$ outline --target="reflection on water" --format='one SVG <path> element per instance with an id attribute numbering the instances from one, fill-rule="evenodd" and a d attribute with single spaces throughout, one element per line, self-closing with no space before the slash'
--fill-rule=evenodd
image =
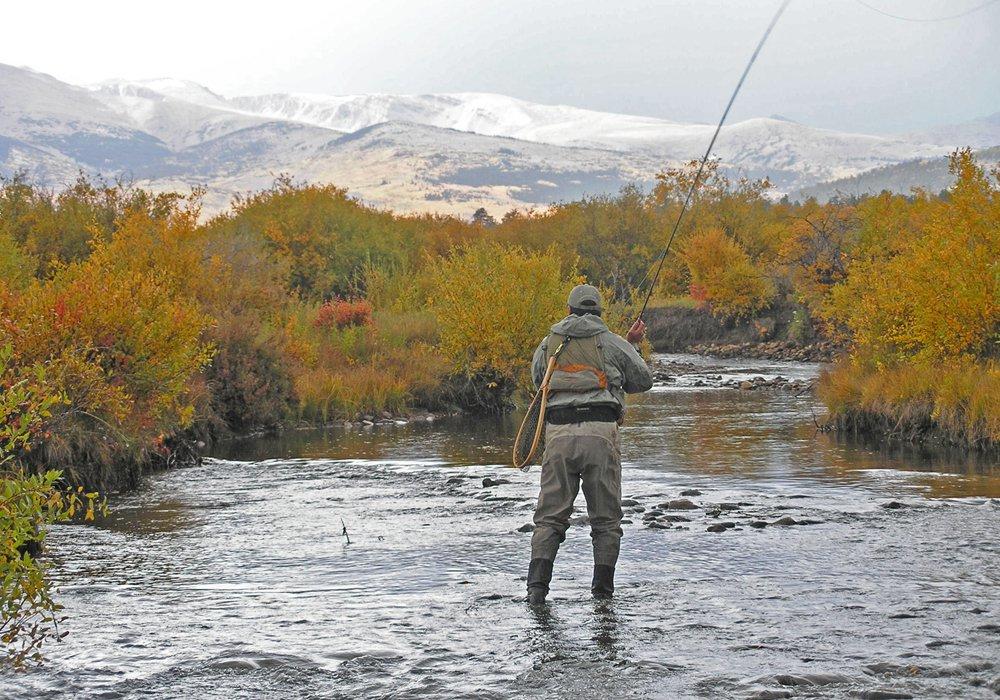
<path id="1" fill-rule="evenodd" d="M 631 446 L 626 457 L 636 467 L 708 477 L 774 481 L 790 485 L 802 481 L 856 484 L 884 488 L 889 481 L 931 497 L 1000 496 L 1000 470 L 995 459 L 940 446 L 890 445 L 874 440 L 817 431 L 825 409 L 810 395 L 763 391 L 745 392 L 728 388 L 693 389 L 690 381 L 658 386 L 654 392 L 633 398 L 622 437 Z M 430 423 L 293 431 L 274 437 L 229 442 L 218 449 L 216 455 L 225 459 L 252 460 L 295 458 L 435 460 L 454 466 L 505 465 L 510 461 L 510 446 L 520 422 L 521 415 L 483 419 L 453 417 Z M 814 377 L 818 366 L 808 363 L 777 363 L 753 366 L 739 360 L 713 360 L 708 373 L 724 379 L 782 375 L 792 379 Z M 663 357 L 705 363 L 700 356 L 669 355 Z M 887 478 L 873 470 L 897 471 L 899 476 Z"/>
<path id="2" fill-rule="evenodd" d="M 112 517 L 94 527 L 58 527 L 51 539 L 71 636 L 50 649 L 50 665 L 25 675 L 0 677 L 1 697 L 546 697 L 990 697 L 1000 686 L 1000 544 L 1000 472 L 990 461 L 947 452 L 871 446 L 816 432 L 812 397 L 700 387 L 682 378 L 638 399 L 623 430 L 625 495 L 631 499 L 615 600 L 590 600 L 590 547 L 585 527 L 572 527 L 556 566 L 551 606 L 532 611 L 522 601 L 529 535 L 517 530 L 530 520 L 538 475 L 505 468 L 518 418 L 300 432 L 224 445 L 205 465 L 156 475 L 140 492 L 116 500 Z M 817 370 L 811 365 L 748 366 L 735 362 L 714 364 L 712 372 L 809 377 Z M 656 507 L 684 491 L 696 508 L 672 513 Z M 485 476 L 510 480 L 501 486 L 483 487 Z"/>

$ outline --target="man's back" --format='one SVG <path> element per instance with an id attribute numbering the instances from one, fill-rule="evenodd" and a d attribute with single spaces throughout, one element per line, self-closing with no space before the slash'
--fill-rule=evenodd
<path id="1" fill-rule="evenodd" d="M 544 377 L 549 357 L 565 339 L 569 339 L 557 364 L 572 366 L 589 364 L 586 350 L 576 352 L 574 346 L 597 347 L 597 355 L 591 359 L 602 364 L 594 365 L 606 375 L 606 388 L 592 391 L 550 391 L 548 407 L 600 404 L 615 404 L 620 410 L 624 409 L 626 393 L 637 393 L 647 391 L 652 387 L 653 377 L 646 363 L 633 345 L 623 338 L 610 331 L 601 317 L 593 314 L 578 315 L 571 314 L 552 326 L 550 334 L 540 344 L 534 354 L 532 366 L 532 378 L 536 388 L 540 385 Z M 584 361 L 575 362 L 576 358 Z"/>

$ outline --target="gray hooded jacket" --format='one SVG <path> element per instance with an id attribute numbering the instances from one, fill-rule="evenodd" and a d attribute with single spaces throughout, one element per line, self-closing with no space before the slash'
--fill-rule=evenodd
<path id="1" fill-rule="evenodd" d="M 616 404 L 624 410 L 626 393 L 637 393 L 649 390 L 653 383 L 653 377 L 644 359 L 628 341 L 611 332 L 599 316 L 589 314 L 581 316 L 570 315 L 552 326 L 551 333 L 574 338 L 580 338 L 600 335 L 599 342 L 602 348 L 608 387 L 587 392 L 550 392 L 548 407 L 606 404 Z M 548 336 L 535 351 L 532 366 L 532 377 L 536 390 L 543 381 L 547 366 Z"/>

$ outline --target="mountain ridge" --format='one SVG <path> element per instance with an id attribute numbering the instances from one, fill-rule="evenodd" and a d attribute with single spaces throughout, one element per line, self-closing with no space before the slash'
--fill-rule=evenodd
<path id="1" fill-rule="evenodd" d="M 415 95 L 313 95 L 302 93 L 227 97 L 195 82 L 168 78 L 140 81 L 110 80 L 87 87 L 70 85 L 44 73 L 0 64 L 0 175 L 24 170 L 43 184 L 57 188 L 74 180 L 78 172 L 130 177 L 153 190 L 205 186 L 207 209 L 223 209 L 234 194 L 268 186 L 279 173 L 305 181 L 331 182 L 374 204 L 399 210 L 467 214 L 480 205 L 493 209 L 542 207 L 581 196 L 612 193 L 626 183 L 649 184 L 665 168 L 700 157 L 714 127 L 648 117 L 600 112 L 563 105 L 542 105 L 502 95 L 470 92 Z M 782 117 L 758 117 L 724 127 L 715 150 L 724 173 L 772 179 L 777 194 L 802 191 L 824 182 L 853 177 L 876 168 L 943 155 L 959 144 L 930 142 L 927 133 L 942 142 L 951 134 L 973 134 L 989 142 L 995 125 L 1000 144 L 1000 121 L 991 116 L 966 125 L 955 125 L 917 135 L 879 136 L 813 128 Z"/>

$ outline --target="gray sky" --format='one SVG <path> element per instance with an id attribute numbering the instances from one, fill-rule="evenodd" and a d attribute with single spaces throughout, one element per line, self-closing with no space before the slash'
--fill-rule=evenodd
<path id="1" fill-rule="evenodd" d="M 558 103 L 687 121 L 714 122 L 779 0 L 394 0 L 229 2 L 177 0 L 167 4 L 114 1 L 16 3 L 4 8 L 5 33 L 0 46 L 0 62 L 33 67 L 70 82 L 87 83 L 113 77 L 137 79 L 168 76 L 191 79 L 224 94 L 295 91 L 326 93 L 488 91 L 545 103 Z M 853 0 L 794 0 L 757 63 L 732 114 L 732 119 L 779 114 L 814 126 L 882 133 L 968 120 L 1000 111 L 1000 1 L 968 17 L 936 23 L 905 22 L 879 15 Z M 925 18 L 949 15 L 979 5 L 984 0 L 865 0 L 887 12 Z"/>

